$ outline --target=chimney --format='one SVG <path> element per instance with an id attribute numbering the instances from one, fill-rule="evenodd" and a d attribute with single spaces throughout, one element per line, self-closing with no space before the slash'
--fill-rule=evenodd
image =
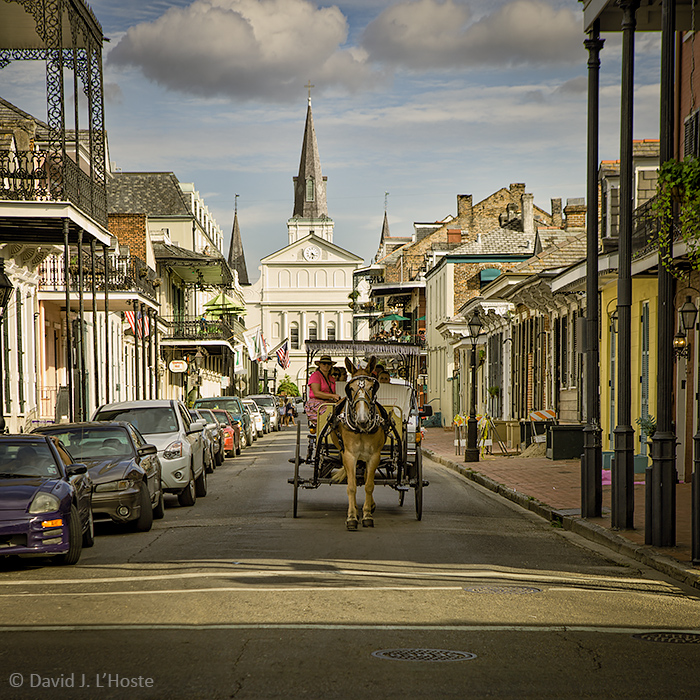
<path id="1" fill-rule="evenodd" d="M 472 203 L 472 195 L 457 195 L 457 218 L 470 217 L 472 213 L 473 204 Z"/>
<path id="2" fill-rule="evenodd" d="M 574 198 L 570 199 L 567 199 L 567 204 L 564 210 L 566 218 L 564 226 L 564 230 L 577 229 L 581 229 L 585 228 L 586 207 L 584 198 Z"/>
<path id="3" fill-rule="evenodd" d="M 562 202 L 561 198 L 555 198 L 551 199 L 552 222 L 552 226 L 558 228 L 562 228 L 563 223 L 562 212 Z"/>
<path id="4" fill-rule="evenodd" d="M 524 233 L 529 234 L 533 234 L 535 231 L 534 218 L 534 195 L 529 193 L 523 193 L 521 200 L 522 224 Z"/>
<path id="5" fill-rule="evenodd" d="M 511 196 L 511 201 L 518 203 L 521 201 L 521 197 L 525 192 L 525 183 L 510 183 L 509 189 Z"/>
<path id="6" fill-rule="evenodd" d="M 455 243 L 459 244 L 462 240 L 462 233 L 461 229 L 447 229 L 447 243 L 450 244 Z"/>

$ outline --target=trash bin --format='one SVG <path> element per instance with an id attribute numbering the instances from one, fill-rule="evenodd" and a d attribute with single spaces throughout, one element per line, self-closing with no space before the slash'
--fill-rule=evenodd
<path id="1" fill-rule="evenodd" d="M 552 425 L 548 426 L 546 448 L 546 457 L 553 460 L 579 459 L 584 450 L 584 441 L 583 424 L 565 424 L 561 425 Z"/>

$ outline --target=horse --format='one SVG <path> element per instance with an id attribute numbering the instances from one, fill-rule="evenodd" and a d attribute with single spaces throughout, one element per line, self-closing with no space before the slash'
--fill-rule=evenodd
<path id="1" fill-rule="evenodd" d="M 357 489 L 356 470 L 358 462 L 365 462 L 365 499 L 362 511 L 362 527 L 374 527 L 373 515 L 376 505 L 373 496 L 375 472 L 380 462 L 382 449 L 386 440 L 389 419 L 387 413 L 375 400 L 379 384 L 372 375 L 376 362 L 376 357 L 372 357 L 365 368 L 356 367 L 349 358 L 345 358 L 345 365 L 352 378 L 346 385 L 346 397 L 335 420 L 330 436 L 333 443 L 342 455 L 342 467 L 333 475 L 332 480 L 339 483 L 347 479 L 348 509 L 346 524 L 347 530 L 358 530 L 359 511 L 356 498 Z"/>

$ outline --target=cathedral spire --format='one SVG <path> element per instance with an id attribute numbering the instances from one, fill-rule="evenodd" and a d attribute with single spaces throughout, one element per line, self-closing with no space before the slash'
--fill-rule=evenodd
<path id="1" fill-rule="evenodd" d="M 239 195 L 235 195 L 234 215 L 232 232 L 228 256 L 228 263 L 230 268 L 237 271 L 239 284 L 244 285 L 250 285 L 243 248 L 239 224 L 237 214 L 237 199 Z"/>
<path id="2" fill-rule="evenodd" d="M 313 121 L 311 101 L 309 96 L 299 170 L 298 175 L 293 178 L 294 182 L 295 197 L 293 218 L 316 219 L 322 219 L 328 216 L 326 197 L 326 184 L 327 178 L 322 175 L 321 164 Z"/>

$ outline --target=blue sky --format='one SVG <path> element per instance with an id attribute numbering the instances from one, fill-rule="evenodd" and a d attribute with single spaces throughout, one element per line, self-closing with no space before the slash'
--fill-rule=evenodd
<path id="1" fill-rule="evenodd" d="M 379 240 L 386 191 L 391 234 L 410 235 L 414 221 L 433 221 L 455 213 L 457 194 L 472 194 L 476 202 L 513 182 L 524 182 L 538 205 L 549 211 L 551 199 L 585 196 L 587 55 L 583 47 L 582 5 L 575 0 L 350 0 L 333 3 L 304 0 L 93 0 L 90 4 L 110 41 L 104 49 L 106 115 L 111 161 L 122 170 L 172 170 L 182 182 L 194 182 L 226 235 L 230 235 L 235 192 L 250 279 L 257 279 L 259 259 L 287 244 L 286 222 L 293 208 L 292 179 L 298 168 L 307 98 L 306 83 L 311 79 L 313 112 L 327 191 L 329 213 L 335 222 L 335 243 L 371 261 Z M 637 35 L 635 138 L 658 138 L 658 34 Z M 601 59 L 601 159 L 614 159 L 618 155 L 620 55 L 619 36 L 609 35 Z M 35 65 L 14 64 L 3 70 L 0 95 L 40 117 L 45 116 L 42 77 Z"/>

